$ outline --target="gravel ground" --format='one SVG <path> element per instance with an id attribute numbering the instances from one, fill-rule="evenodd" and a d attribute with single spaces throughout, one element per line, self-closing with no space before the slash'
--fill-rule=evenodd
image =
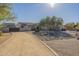
<path id="1" fill-rule="evenodd" d="M 79 40 L 73 39 L 69 39 L 71 40 L 56 40 L 48 41 L 44 41 L 46 44 L 56 51 L 59 55 L 66 56 L 79 56 Z"/>
<path id="2" fill-rule="evenodd" d="M 77 33 L 74 31 L 69 31 L 65 32 L 49 32 L 52 33 L 52 37 L 50 34 L 50 36 L 46 35 L 38 35 L 39 38 L 44 38 L 40 40 L 44 41 L 50 48 L 51 48 L 55 50 L 59 55 L 64 56 L 79 56 L 79 40 L 77 40 L 75 34 Z M 67 36 L 65 37 L 63 36 L 67 34 L 70 34 L 72 36 Z M 57 36 L 58 35 L 60 37 L 54 37 Z M 42 31 L 41 33 L 43 34 Z M 60 35 L 61 34 L 63 35 Z M 54 36 L 54 35 L 55 35 L 56 36 Z"/>

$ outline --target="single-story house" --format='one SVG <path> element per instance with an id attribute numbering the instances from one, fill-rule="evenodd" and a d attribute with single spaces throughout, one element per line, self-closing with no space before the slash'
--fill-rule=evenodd
<path id="1" fill-rule="evenodd" d="M 33 27 L 34 28 L 38 25 L 34 23 L 26 23 L 20 22 L 16 24 L 14 23 L 5 23 L 1 24 L 3 25 L 3 27 L 2 31 L 5 32 L 10 32 L 23 31 L 31 31 Z"/>

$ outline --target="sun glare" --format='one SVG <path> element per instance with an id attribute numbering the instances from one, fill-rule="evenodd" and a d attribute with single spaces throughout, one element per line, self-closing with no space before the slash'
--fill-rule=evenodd
<path id="1" fill-rule="evenodd" d="M 48 3 L 50 6 L 51 7 L 53 8 L 55 5 L 55 3 Z"/>

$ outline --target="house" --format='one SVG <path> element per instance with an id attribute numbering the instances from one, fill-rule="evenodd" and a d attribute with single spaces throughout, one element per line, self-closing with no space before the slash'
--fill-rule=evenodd
<path id="1" fill-rule="evenodd" d="M 3 27 L 2 31 L 5 32 L 10 32 L 23 31 L 30 31 L 38 25 L 35 23 L 28 23 L 20 22 L 16 24 L 14 23 L 5 23 L 1 24 L 3 25 Z"/>
<path id="2" fill-rule="evenodd" d="M 30 31 L 38 25 L 35 23 L 29 23 L 19 22 L 18 25 L 20 29 L 20 31 Z"/>
<path id="3" fill-rule="evenodd" d="M 2 31 L 5 32 L 14 32 L 19 31 L 19 27 L 15 25 L 17 24 L 13 23 L 3 23 L 3 25 L 2 23 L 3 27 Z"/>

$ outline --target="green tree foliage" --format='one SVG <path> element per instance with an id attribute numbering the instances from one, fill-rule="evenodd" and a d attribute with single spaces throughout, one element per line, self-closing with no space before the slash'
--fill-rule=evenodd
<path id="1" fill-rule="evenodd" d="M 7 20 L 13 20 L 15 18 L 13 14 L 12 13 L 11 8 L 11 4 L 4 3 L 0 3 L 0 21 Z"/>
<path id="2" fill-rule="evenodd" d="M 4 20 L 8 20 L 6 21 L 12 20 L 12 22 L 15 18 L 15 17 L 12 12 L 11 9 L 11 4 L 5 3 L 0 3 L 0 22 Z M 0 26 L 0 29 L 1 31 L 3 27 L 1 24 Z M 0 36 L 2 33 L 0 30 Z"/>
<path id="3" fill-rule="evenodd" d="M 57 29 L 55 28 L 60 28 L 63 24 L 63 19 L 55 16 L 50 17 L 48 16 L 46 17 L 42 19 L 41 18 L 40 24 L 39 22 L 40 27 L 47 27 L 49 29 L 47 30 Z"/>

